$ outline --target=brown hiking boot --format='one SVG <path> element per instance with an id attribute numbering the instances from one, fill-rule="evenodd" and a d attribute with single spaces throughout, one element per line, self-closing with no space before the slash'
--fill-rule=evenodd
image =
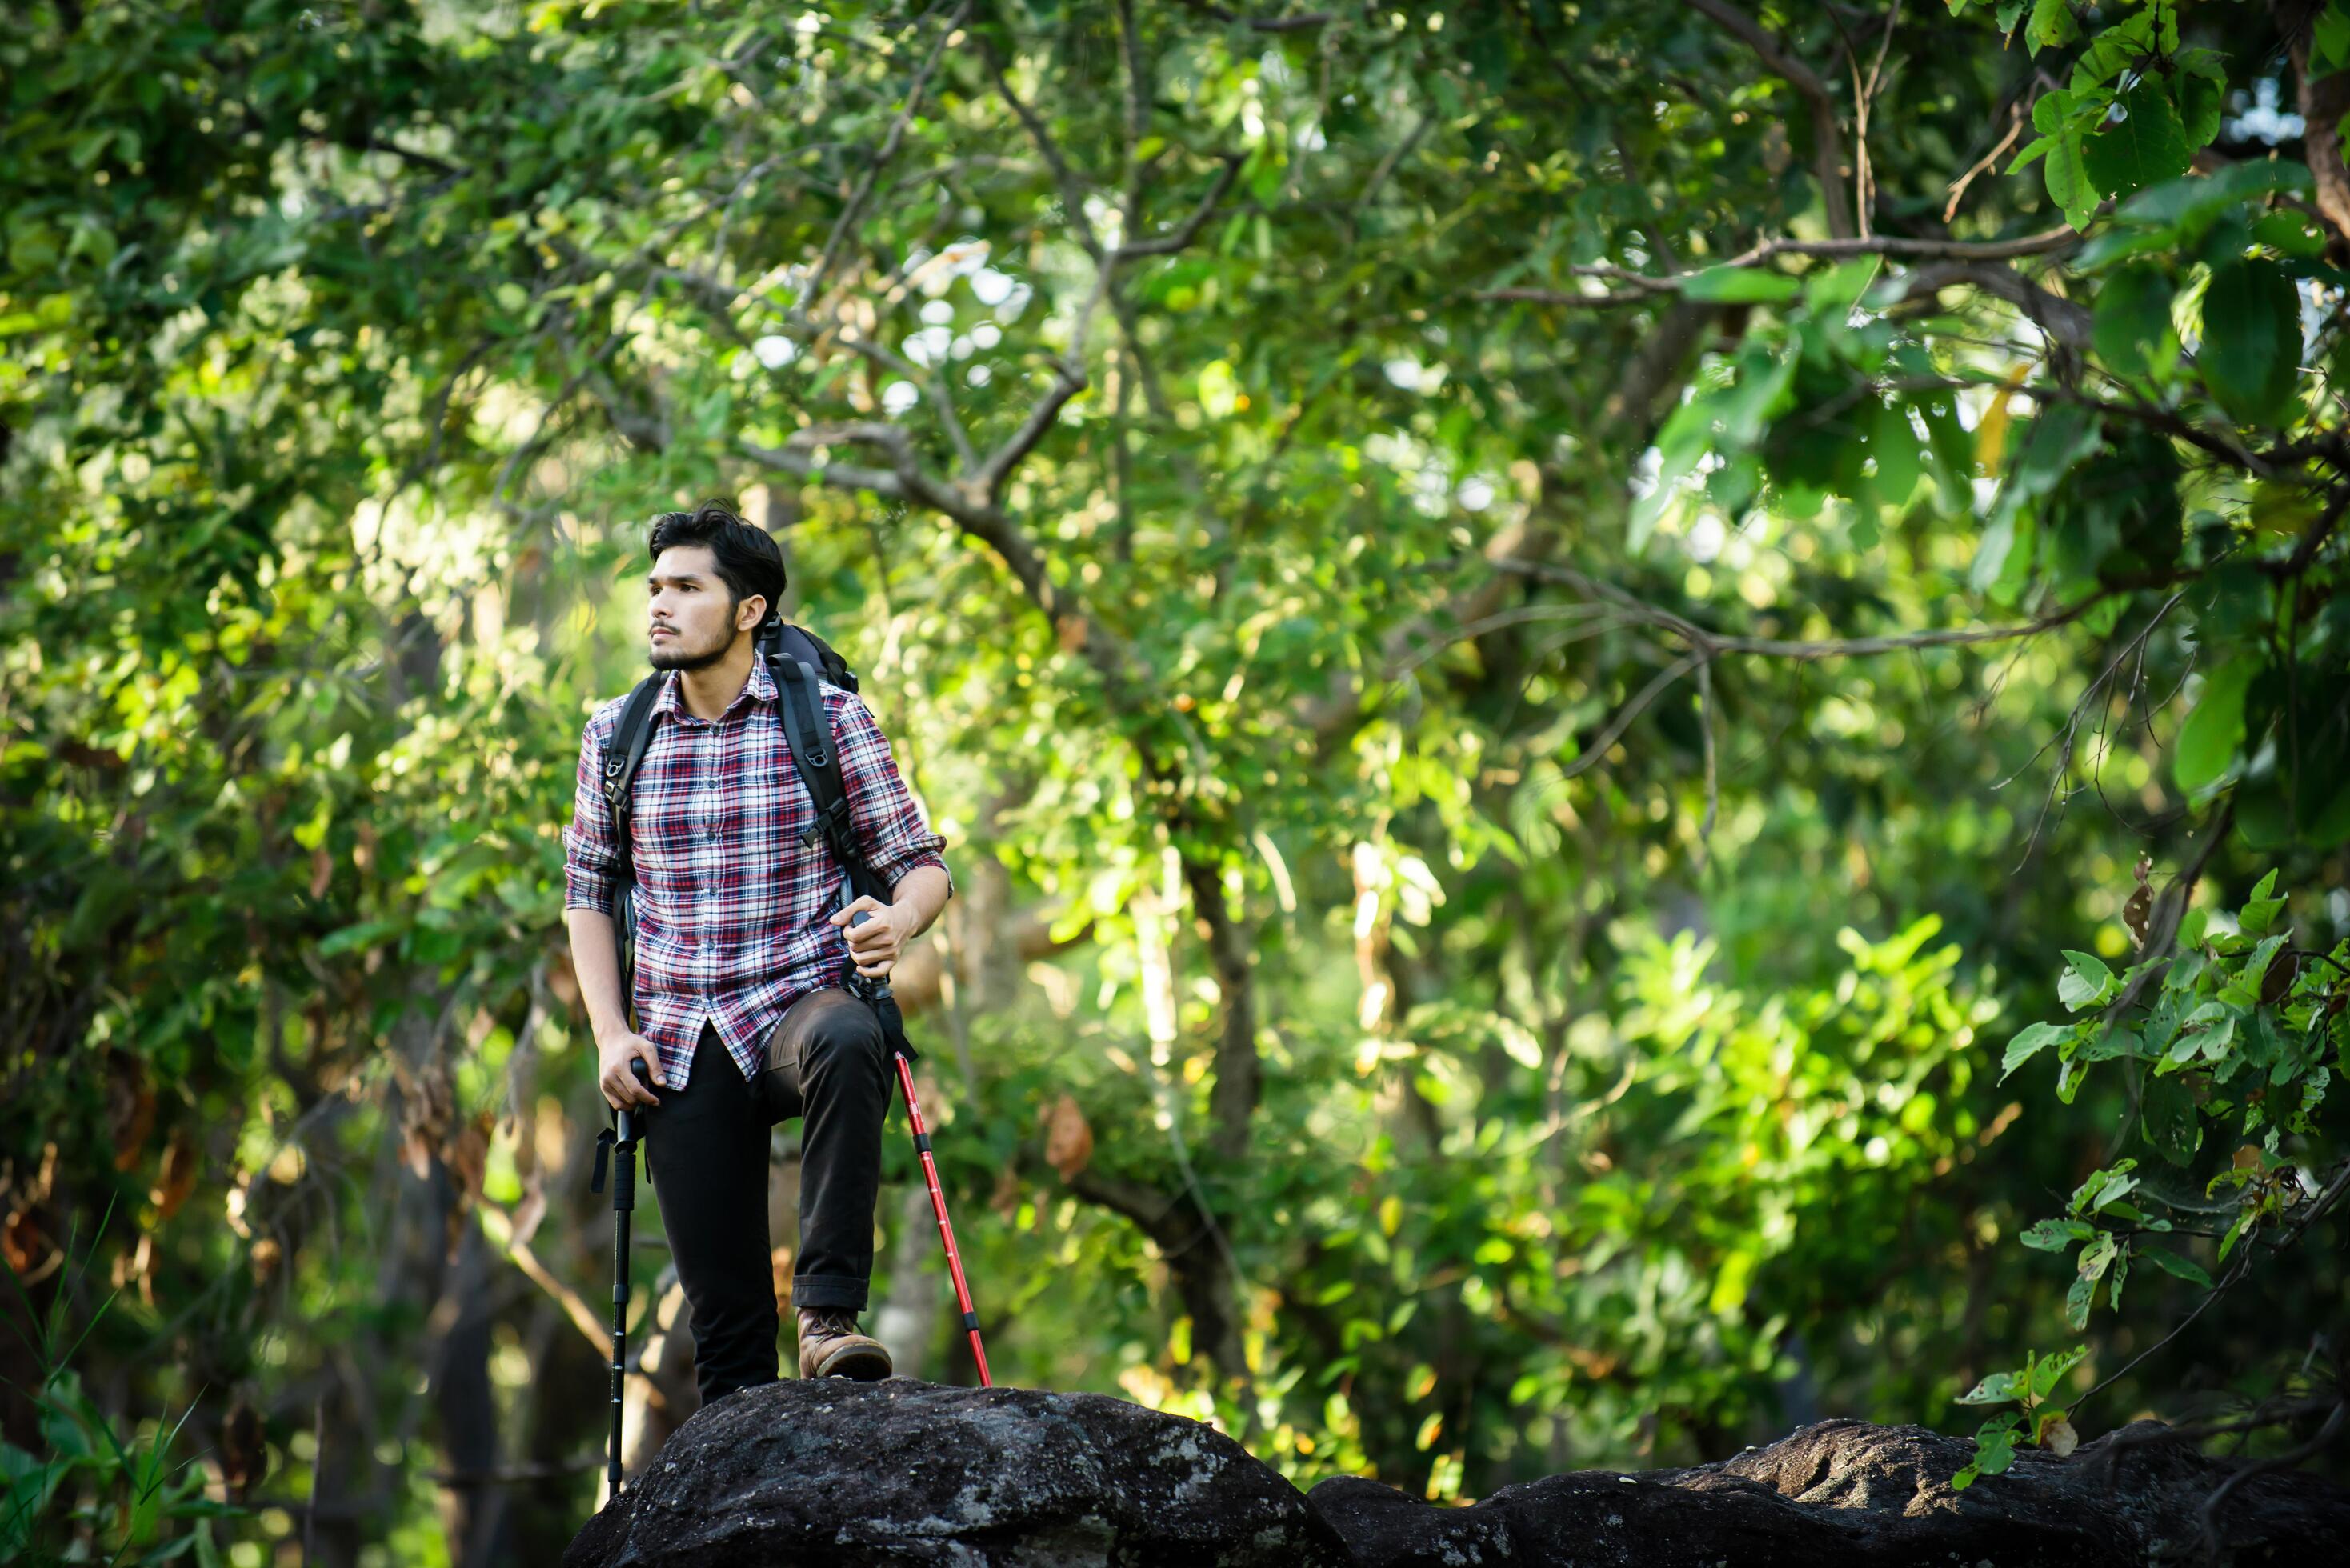
<path id="1" fill-rule="evenodd" d="M 797 1307 L 800 1376 L 804 1377 L 840 1376 L 867 1382 L 889 1376 L 893 1365 L 888 1350 L 876 1340 L 857 1332 L 857 1314 L 852 1309 L 827 1307 Z"/>

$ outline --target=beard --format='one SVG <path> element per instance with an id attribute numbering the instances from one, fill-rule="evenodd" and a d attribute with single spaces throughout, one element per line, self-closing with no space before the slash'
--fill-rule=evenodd
<path id="1" fill-rule="evenodd" d="M 731 641 L 719 640 L 699 650 L 682 649 L 675 645 L 682 639 L 673 637 L 671 646 L 650 650 L 650 666 L 656 671 L 676 670 L 689 672 L 712 666 L 724 657 L 731 646 Z"/>

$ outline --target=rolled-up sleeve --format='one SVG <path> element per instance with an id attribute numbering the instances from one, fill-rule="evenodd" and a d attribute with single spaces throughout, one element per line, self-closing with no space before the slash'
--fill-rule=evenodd
<path id="1" fill-rule="evenodd" d="M 836 739 L 854 837 L 868 864 L 886 887 L 893 888 L 909 872 L 920 866 L 935 866 L 948 875 L 950 895 L 952 891 L 952 876 L 942 855 L 946 839 L 930 830 L 920 807 L 897 769 L 889 744 L 866 705 L 853 694 L 844 693 L 836 721 Z"/>
<path id="2" fill-rule="evenodd" d="M 586 909 L 611 914 L 614 907 L 616 853 L 600 784 L 601 746 L 592 722 L 583 734 L 576 781 L 574 817 L 566 832 L 566 909 Z"/>

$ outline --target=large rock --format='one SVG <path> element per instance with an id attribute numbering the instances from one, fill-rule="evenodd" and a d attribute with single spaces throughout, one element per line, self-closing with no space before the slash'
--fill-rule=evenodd
<path id="1" fill-rule="evenodd" d="M 895 1378 L 878 1383 L 790 1380 L 741 1392 L 698 1412 L 675 1433 L 639 1480 L 585 1529 L 565 1556 L 565 1568 L 792 1568 L 795 1565 L 948 1564 L 959 1568 L 1057 1568 L 1060 1564 L 1155 1568 L 1344 1568 L 1346 1552 L 1287 1480 L 1209 1427 L 1103 1396 L 949 1387 Z"/>
<path id="2" fill-rule="evenodd" d="M 633 1489 L 588 1524 L 566 1555 L 566 1568 L 782 1568 L 920 1563 L 988 1568 L 1103 1565 L 1263 1568 L 2133 1568 L 2154 1562 L 2199 1561 L 2202 1509 L 2232 1472 L 2148 1421 L 2097 1439 L 2066 1459 L 2027 1449 L 2006 1474 L 1956 1492 L 1948 1484 L 1972 1445 L 1918 1428 L 1826 1421 L 1717 1465 L 1629 1475 L 1589 1470 L 1506 1488 L 1469 1507 L 1438 1507 L 1357 1477 L 1325 1480 L 1307 1499 L 1229 1439 L 1196 1423 L 1100 1396 L 952 1388 L 894 1379 L 878 1384 L 791 1381 L 742 1393 L 698 1413 L 675 1433 Z M 2350 1491 L 2305 1474 L 2251 1475 L 2229 1493 L 2215 1518 L 2236 1563 L 2350 1562 Z"/>
<path id="3" fill-rule="evenodd" d="M 1954 1491 L 1948 1482 L 1971 1455 L 1972 1442 L 1924 1430 L 1837 1420 L 1817 1424 L 1715 1466 L 1635 1474 L 1584 1471 L 1509 1487 L 1470 1507 L 1439 1508 L 1361 1478 L 1339 1477 L 1315 1487 L 1311 1505 L 1339 1532 L 1360 1568 L 1806 1568 L 1824 1563 L 1862 1568 L 2138 1568 L 2155 1561 L 2208 1562 L 2199 1546 L 2202 1506 L 2230 1475 L 2155 1422 L 2141 1422 L 2085 1445 L 2068 1459 L 2025 1449 L 2007 1472 Z M 2236 1563 L 2350 1562 L 2350 1492 L 2303 1474 L 2253 1476 L 2229 1494 L 2217 1517 Z"/>

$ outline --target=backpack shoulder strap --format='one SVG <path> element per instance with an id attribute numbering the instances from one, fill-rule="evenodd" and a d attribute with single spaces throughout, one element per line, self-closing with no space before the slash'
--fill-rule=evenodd
<path id="1" fill-rule="evenodd" d="M 631 839 L 629 830 L 633 779 L 648 747 L 652 728 L 652 711 L 663 675 L 659 672 L 646 676 L 629 694 L 603 756 L 603 790 L 613 827 L 616 849 L 623 865 L 632 874 Z"/>
<path id="2" fill-rule="evenodd" d="M 802 837 L 806 847 L 828 846 L 844 870 L 843 907 L 858 896 L 868 896 L 887 903 L 890 892 L 862 857 L 854 841 L 836 742 L 828 723 L 825 722 L 816 668 L 806 661 L 782 655 L 773 659 L 789 752 L 815 809 L 816 824 Z M 887 981 L 866 981 L 850 968 L 844 984 L 873 1010 L 889 1053 L 910 1064 L 919 1056 L 905 1034 L 902 1014 Z"/>
<path id="3" fill-rule="evenodd" d="M 633 778 L 645 755 L 653 726 L 653 710 L 663 674 L 656 672 L 644 678 L 629 696 L 603 753 L 602 787 L 611 825 L 616 861 L 614 919 L 616 944 L 624 1012 L 634 1028 L 633 955 L 635 921 L 635 884 L 631 825 Z"/>
<path id="4" fill-rule="evenodd" d="M 831 726 L 823 718 L 818 672 L 806 662 L 785 657 L 773 660 L 789 753 L 814 807 L 815 823 L 801 837 L 806 847 L 827 846 L 843 868 L 854 893 L 887 898 L 886 890 L 876 891 L 877 879 L 858 850 L 851 829 L 849 809 Z"/>

